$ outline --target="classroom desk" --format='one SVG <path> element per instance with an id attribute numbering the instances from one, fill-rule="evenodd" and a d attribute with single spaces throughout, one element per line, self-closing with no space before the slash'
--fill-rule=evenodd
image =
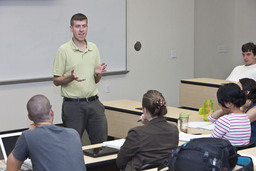
<path id="1" fill-rule="evenodd" d="M 114 155 L 111 155 L 95 158 L 87 156 L 84 156 L 85 163 L 87 167 L 88 171 L 92 170 L 93 171 L 102 171 L 106 169 L 106 167 L 113 169 L 115 171 L 115 169 L 117 169 L 115 165 L 115 161 L 117 156 L 117 154 L 112 154 Z M 238 154 L 246 156 L 255 156 L 256 158 L 256 147 L 251 148 L 238 151 Z M 84 146 L 83 149 L 93 148 L 95 147 L 99 147 L 103 144 L 94 144 L 96 145 L 92 145 Z M 144 171 L 158 171 L 156 170 L 158 169 L 155 168 L 146 170 Z M 242 167 L 241 166 L 237 166 L 233 169 L 236 170 Z M 186 142 L 181 141 L 180 140 L 179 145 L 181 145 Z M 254 168 L 256 171 L 256 163 L 254 163 Z M 189 128 L 190 133 L 191 132 L 195 131 L 194 130 L 190 130 L 192 128 Z M 197 130 L 197 132 L 200 131 L 202 130 Z M 206 132 L 201 132 L 204 133 Z M 98 168 L 95 168 L 96 167 Z"/>
<path id="2" fill-rule="evenodd" d="M 219 79 L 205 78 L 195 78 L 193 79 L 182 79 L 180 85 L 180 105 L 181 107 L 197 109 L 203 107 L 204 103 L 204 101 L 208 99 L 213 101 L 213 109 L 215 110 L 219 109 L 218 103 L 216 95 L 217 91 L 221 84 L 229 83 L 232 81 L 223 80 Z"/>
<path id="3" fill-rule="evenodd" d="M 129 100 L 117 100 L 115 101 L 107 101 L 103 102 L 108 123 L 108 135 L 113 137 L 120 138 L 126 138 L 127 134 L 130 129 L 136 126 L 140 126 L 143 124 L 137 121 L 142 113 L 142 109 L 137 109 L 141 107 L 141 102 Z M 103 166 L 105 170 L 107 165 L 107 167 L 114 167 L 117 154 L 94 158 L 89 156 L 84 156 L 85 163 L 88 169 L 94 170 L 92 171 L 101 170 Z M 178 121 L 179 115 L 181 112 L 190 113 L 189 121 L 203 121 L 203 116 L 199 115 L 197 111 L 190 110 L 173 107 L 167 107 L 168 112 L 165 117 L 173 122 Z M 196 133 L 209 134 L 209 131 L 205 130 L 201 130 L 189 128 L 187 133 Z M 83 149 L 99 147 L 103 144 L 97 144 L 95 145 L 84 146 Z M 184 141 L 180 141 L 178 145 L 185 143 Z M 177 125 L 179 128 L 179 121 Z M 113 168 L 113 170 L 115 169 L 117 168 Z M 97 167 L 97 169 L 94 168 Z"/>
<path id="4" fill-rule="evenodd" d="M 103 102 L 103 103 L 105 107 L 105 113 L 107 118 L 108 126 L 108 136 L 119 138 L 124 138 L 126 137 L 129 130 L 134 127 L 143 125 L 141 124 L 143 123 L 137 122 L 139 118 L 142 113 L 142 110 L 137 108 L 141 108 L 141 102 L 129 100 L 117 100 L 115 101 L 107 101 Z M 166 117 L 168 121 L 172 121 L 177 123 L 179 116 L 179 114 L 183 112 L 185 113 L 189 113 L 190 115 L 189 121 L 203 121 L 203 116 L 198 114 L 198 111 L 191 110 L 167 106 L 168 113 L 164 116 Z"/>

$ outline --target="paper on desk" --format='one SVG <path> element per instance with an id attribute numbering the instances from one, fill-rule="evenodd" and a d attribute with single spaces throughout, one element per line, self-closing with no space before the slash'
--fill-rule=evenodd
<path id="1" fill-rule="evenodd" d="M 21 167 L 21 169 L 25 171 L 26 170 L 32 170 L 33 169 L 31 159 L 26 159 L 23 163 Z"/>
<path id="2" fill-rule="evenodd" d="M 102 146 L 111 147 L 112 148 L 119 149 L 120 151 L 121 146 L 124 144 L 125 140 L 125 139 L 116 139 L 118 140 L 107 141 L 103 142 Z"/>
<path id="3" fill-rule="evenodd" d="M 209 130 L 213 130 L 215 125 L 216 124 L 214 124 L 210 122 L 189 122 L 188 125 L 189 128 L 204 129 Z"/>
<path id="4" fill-rule="evenodd" d="M 179 141 L 190 141 L 192 139 L 197 138 L 208 137 L 212 136 L 210 134 L 202 135 L 197 135 L 189 134 L 182 132 L 180 132 L 179 135 Z"/>
<path id="5" fill-rule="evenodd" d="M 22 165 L 21 168 L 22 171 L 24 171 L 31 170 L 29 171 L 33 170 L 32 165 L 31 159 L 26 159 Z M 0 162 L 0 171 L 6 171 L 6 165 L 1 159 Z"/>

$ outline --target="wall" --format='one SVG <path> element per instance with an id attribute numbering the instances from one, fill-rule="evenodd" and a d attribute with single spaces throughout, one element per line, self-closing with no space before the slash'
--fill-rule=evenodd
<path id="1" fill-rule="evenodd" d="M 0 83 L 16 80 L 47 78 L 51 77 L 52 66 L 53 58 L 56 53 L 56 49 L 62 44 L 70 40 L 72 35 L 69 29 L 69 20 L 72 15 L 79 12 L 86 12 L 90 29 L 88 31 L 88 40 L 95 42 L 102 53 L 102 60 L 107 61 L 109 71 L 122 71 L 126 70 L 126 0 L 71 0 L 24 0 L 20 1 L 12 0 L 0 0 L 0 19 L 3 27 L 0 27 L 0 36 L 2 41 L 0 41 Z M 110 21 L 105 19 L 110 17 Z M 113 52 L 111 48 L 116 48 Z M 112 9 L 113 5 L 117 8 Z M 16 69 L 10 69 L 11 66 Z M 80 66 L 73 66 L 76 68 Z"/>
<path id="2" fill-rule="evenodd" d="M 142 95 L 149 89 L 156 89 L 161 91 L 166 98 L 168 105 L 173 106 L 178 106 L 179 100 L 179 87 L 180 79 L 185 78 L 192 78 L 194 74 L 194 0 L 138 0 L 127 0 L 127 66 L 130 72 L 124 75 L 108 76 L 103 77 L 98 86 L 100 99 L 103 101 L 109 100 L 128 99 L 141 101 Z M 23 84 L 7 85 L 0 86 L 1 106 L 1 110 L 0 131 L 27 127 L 30 122 L 26 119 L 26 110 L 25 106 L 27 101 L 32 95 L 40 93 L 46 95 L 50 100 L 53 106 L 55 113 L 55 123 L 61 123 L 60 115 L 61 111 L 61 99 L 58 87 L 53 86 L 51 81 L 45 82 L 40 82 Z M 134 43 L 139 40 L 142 44 L 142 48 L 139 52 L 134 50 Z M 177 58 L 171 59 L 171 50 L 177 50 Z M 105 93 L 105 89 L 108 84 L 110 88 L 110 93 Z"/>
<path id="3" fill-rule="evenodd" d="M 228 0 L 224 1 L 212 0 L 195 0 L 195 70 L 195 77 L 205 77 L 222 79 L 226 79 L 235 66 L 243 64 L 241 53 L 241 48 L 242 44 L 252 41 L 256 44 L 256 24 L 255 20 L 256 12 L 255 8 L 256 4 L 256 0 L 246 0 L 242 1 L 238 0 Z"/>

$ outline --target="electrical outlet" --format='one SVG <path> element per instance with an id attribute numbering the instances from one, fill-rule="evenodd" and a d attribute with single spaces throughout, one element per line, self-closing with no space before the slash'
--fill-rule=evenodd
<path id="1" fill-rule="evenodd" d="M 105 91 L 106 93 L 110 93 L 110 85 L 108 83 L 105 88 Z"/>
<path id="2" fill-rule="evenodd" d="M 171 58 L 177 58 L 177 51 L 175 50 L 171 50 Z"/>

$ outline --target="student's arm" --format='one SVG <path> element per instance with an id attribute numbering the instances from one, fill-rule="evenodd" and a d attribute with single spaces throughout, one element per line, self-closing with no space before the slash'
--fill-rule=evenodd
<path id="1" fill-rule="evenodd" d="M 217 119 L 222 116 L 226 114 L 220 109 L 216 111 L 211 114 L 211 116 L 215 119 Z"/>
<path id="2" fill-rule="evenodd" d="M 246 112 L 248 113 L 246 113 L 248 117 L 250 120 L 250 122 L 252 122 L 256 121 L 256 106 L 252 108 L 248 111 Z"/>
<path id="3" fill-rule="evenodd" d="M 74 80 L 75 80 L 79 82 L 84 81 L 87 79 L 82 79 L 77 76 L 74 70 L 74 68 L 71 72 L 71 74 L 66 76 L 58 76 L 54 75 L 53 79 L 54 85 L 58 86 L 61 85 L 65 85 L 73 81 Z"/>
<path id="4" fill-rule="evenodd" d="M 217 138 L 223 138 L 225 134 L 227 134 L 229 132 L 230 126 L 230 119 L 227 117 L 222 117 L 216 121 L 214 129 L 212 132 L 211 136 Z"/>
<path id="5" fill-rule="evenodd" d="M 131 161 L 134 156 L 135 156 L 139 149 L 141 143 L 139 142 L 140 138 L 135 130 L 133 130 L 133 129 L 129 131 L 125 141 L 122 147 L 121 147 L 116 160 L 116 164 L 119 169 L 124 169 L 129 161 Z"/>
<path id="6" fill-rule="evenodd" d="M 8 156 L 7 163 L 7 168 L 6 166 L 7 170 L 8 171 L 18 171 L 21 167 L 21 166 L 23 163 L 23 161 L 20 161 L 15 158 L 12 153 Z"/>

